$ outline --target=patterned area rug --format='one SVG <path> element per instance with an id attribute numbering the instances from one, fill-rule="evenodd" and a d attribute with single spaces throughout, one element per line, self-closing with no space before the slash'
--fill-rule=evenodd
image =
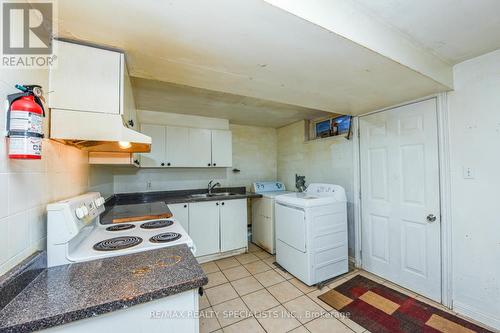
<path id="1" fill-rule="evenodd" d="M 373 333 L 416 332 L 456 333 L 491 332 L 467 321 L 403 294 L 360 275 L 357 275 L 348 281 L 317 297 L 338 311 L 351 314 L 349 318 Z"/>

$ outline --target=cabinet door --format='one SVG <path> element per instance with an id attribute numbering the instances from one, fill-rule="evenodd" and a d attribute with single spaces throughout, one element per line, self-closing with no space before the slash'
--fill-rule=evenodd
<path id="1" fill-rule="evenodd" d="M 189 234 L 189 208 L 187 203 L 180 203 L 176 204 L 169 204 L 168 207 L 173 215 L 173 218 L 177 220 L 188 234 Z"/>
<path id="2" fill-rule="evenodd" d="M 211 162 L 211 130 L 207 129 L 189 128 L 189 147 L 190 161 L 189 166 L 194 167 L 206 167 L 210 166 Z"/>
<path id="3" fill-rule="evenodd" d="M 166 126 L 166 165 L 172 167 L 188 167 L 191 158 L 189 148 L 189 129 L 184 127 L 180 127 Z"/>
<path id="4" fill-rule="evenodd" d="M 233 200 L 221 201 L 220 206 L 220 217 L 221 239 L 221 252 L 223 252 L 243 248 L 247 246 L 247 199 L 239 199 L 237 200 Z"/>
<path id="5" fill-rule="evenodd" d="M 122 53 L 71 43 L 54 40 L 57 57 L 57 64 L 50 69 L 49 80 L 49 106 L 52 108 L 85 111 L 116 114 L 120 114 L 121 82 L 124 58 Z"/>
<path id="6" fill-rule="evenodd" d="M 219 167 L 232 167 L 232 135 L 231 131 L 223 130 L 212 130 L 212 166 Z"/>
<path id="7" fill-rule="evenodd" d="M 189 233 L 196 247 L 196 257 L 217 253 L 220 251 L 219 220 L 219 202 L 213 201 L 206 202 L 190 203 L 189 206 Z"/>
<path id="8" fill-rule="evenodd" d="M 150 153 L 145 153 L 141 154 L 141 159 L 140 163 L 141 167 L 162 167 L 161 163 L 165 163 L 165 126 L 156 125 L 142 124 L 141 127 L 141 132 L 151 137 L 152 138 L 151 151 Z"/>

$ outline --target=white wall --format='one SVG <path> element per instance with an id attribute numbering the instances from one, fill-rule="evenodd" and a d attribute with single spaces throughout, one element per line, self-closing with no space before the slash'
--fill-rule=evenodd
<path id="1" fill-rule="evenodd" d="M 180 168 L 158 169 L 114 168 L 114 193 L 121 193 L 151 191 L 163 191 L 187 189 L 205 188 L 210 180 L 215 179 L 224 186 L 245 186 L 248 190 L 254 181 L 271 181 L 277 178 L 277 135 L 275 129 L 249 126 L 232 125 L 228 126 L 233 135 L 233 168 Z M 233 172 L 234 168 L 241 170 L 238 174 Z M 178 126 L 185 126 L 185 123 L 177 122 Z M 152 187 L 147 187 L 149 182 Z"/>
<path id="2" fill-rule="evenodd" d="M 351 257 L 354 255 L 353 185 L 354 176 L 353 169 L 353 146 L 352 141 L 347 140 L 343 137 L 327 138 L 305 142 L 305 122 L 301 121 L 278 129 L 278 180 L 284 182 L 287 190 L 295 190 L 295 174 L 305 175 L 307 184 L 317 182 L 337 184 L 343 187 L 346 191 L 348 202 L 349 249 Z"/>
<path id="3" fill-rule="evenodd" d="M 455 81 L 455 91 L 449 94 L 450 110 L 451 168 L 452 203 L 453 281 L 453 302 L 455 310 L 500 329 L 500 212 L 499 208 L 500 166 L 500 50 L 456 65 L 454 69 Z M 471 167 L 474 172 L 474 179 L 463 179 L 463 167 Z"/>
<path id="4" fill-rule="evenodd" d="M 0 276 L 6 272 L 25 258 L 37 250 L 45 248 L 46 234 L 46 207 L 48 203 L 86 192 L 88 188 L 100 190 L 109 195 L 112 191 L 112 175 L 104 169 L 95 169 L 96 181 L 89 180 L 88 158 L 86 153 L 79 150 L 47 139 L 43 141 L 42 160 L 8 160 L 7 143 L 6 138 L 0 137 Z M 15 83 L 30 84 L 40 84 L 47 92 L 48 88 L 48 70 L 25 69 L 21 70 L 0 69 L 0 97 L 2 104 L 2 109 L 0 117 L 0 129 L 2 133 L 5 126 L 3 100 L 9 94 L 18 92 L 14 87 Z M 48 133 L 48 118 L 44 121 L 46 137 Z"/>

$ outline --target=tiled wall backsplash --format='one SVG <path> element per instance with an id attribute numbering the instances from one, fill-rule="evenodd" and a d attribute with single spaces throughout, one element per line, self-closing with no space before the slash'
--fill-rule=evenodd
<path id="1" fill-rule="evenodd" d="M 44 138 L 41 160 L 8 160 L 7 139 L 3 137 L 3 131 L 5 127 L 5 116 L 3 106 L 4 99 L 9 94 L 18 92 L 14 87 L 15 83 L 28 84 L 40 84 L 46 92 L 48 88 L 48 70 L 29 69 L 17 70 L 1 68 L 0 73 L 0 101 L 1 105 L 0 118 L 0 171 L 0 276 L 6 272 L 36 250 L 45 248 L 46 234 L 46 205 L 51 202 L 80 194 L 89 190 L 97 190 L 102 191 L 104 195 L 111 195 L 113 190 L 111 172 L 104 169 L 96 168 L 91 179 L 89 173 L 88 156 L 85 152 Z M 47 136 L 48 118 L 44 120 L 45 133 Z"/>
<path id="2" fill-rule="evenodd" d="M 4 273 L 38 249 L 45 249 L 46 233 L 46 207 L 47 203 L 85 192 L 88 187 L 88 162 L 87 154 L 76 149 L 48 140 L 43 141 L 43 159 L 38 161 L 7 160 L 6 141 L 2 139 L 0 143 L 0 238 L 0 275 Z"/>

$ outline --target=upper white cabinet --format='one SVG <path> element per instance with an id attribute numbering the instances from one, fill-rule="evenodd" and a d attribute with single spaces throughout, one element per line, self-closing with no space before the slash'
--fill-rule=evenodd
<path id="1" fill-rule="evenodd" d="M 166 148 L 165 155 L 163 158 L 166 166 L 175 167 L 184 167 L 188 165 L 190 160 L 189 147 L 189 129 L 184 127 L 174 127 L 169 126 L 165 127 L 166 135 L 166 143 L 165 141 Z M 153 140 L 153 146 L 155 143 L 154 138 Z"/>
<path id="2" fill-rule="evenodd" d="M 61 41 L 54 40 L 57 59 L 56 66 L 50 68 L 49 81 L 50 90 L 49 99 L 49 108 L 117 114 L 123 113 L 121 108 L 123 104 L 122 97 L 123 93 L 124 57 L 123 53 Z"/>
<path id="3" fill-rule="evenodd" d="M 212 162 L 212 166 L 221 167 L 232 167 L 232 135 L 231 131 L 225 130 L 212 130 L 211 133 Z"/>
<path id="4" fill-rule="evenodd" d="M 189 166 L 194 167 L 208 167 L 212 165 L 211 156 L 211 130 L 207 129 L 189 128 L 189 146 L 188 155 L 190 153 Z"/>
<path id="5" fill-rule="evenodd" d="M 141 132 L 151 137 L 152 141 L 151 152 L 146 154 L 142 154 L 140 165 L 142 167 L 228 167 L 232 166 L 232 139 L 231 132 L 227 130 L 216 130 L 196 128 L 142 124 Z"/>
<path id="6" fill-rule="evenodd" d="M 158 167 L 165 166 L 166 137 L 166 133 L 165 126 L 157 125 L 141 124 L 141 132 L 151 137 L 152 141 L 150 153 L 145 153 L 141 154 L 140 163 L 140 167 Z"/>

